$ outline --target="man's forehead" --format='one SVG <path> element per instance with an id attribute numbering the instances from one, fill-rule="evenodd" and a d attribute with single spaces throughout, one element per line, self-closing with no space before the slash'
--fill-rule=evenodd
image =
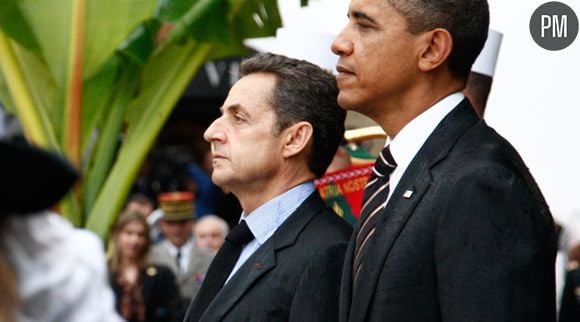
<path id="1" fill-rule="evenodd" d="M 385 11 L 387 8 L 394 9 L 387 0 L 352 0 L 347 13 L 348 18 L 356 20 L 361 22 L 365 22 L 375 24 L 379 24 L 384 17 Z"/>

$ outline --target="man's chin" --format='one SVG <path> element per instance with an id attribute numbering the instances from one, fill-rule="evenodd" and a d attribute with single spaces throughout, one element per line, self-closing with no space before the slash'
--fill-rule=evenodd
<path id="1" fill-rule="evenodd" d="M 351 110 L 355 111 L 357 110 L 357 106 L 344 91 L 340 91 L 337 100 L 338 103 L 341 108 L 348 111 Z"/>
<path id="2" fill-rule="evenodd" d="M 339 101 L 339 105 L 343 110 L 348 111 L 352 111 L 359 112 L 359 109 L 357 105 L 356 105 L 345 103 L 341 104 Z"/>
<path id="3" fill-rule="evenodd" d="M 212 182 L 216 185 L 223 189 L 226 189 L 227 191 L 227 181 L 225 177 L 221 175 L 220 176 L 219 170 L 215 170 L 215 168 L 212 174 Z"/>

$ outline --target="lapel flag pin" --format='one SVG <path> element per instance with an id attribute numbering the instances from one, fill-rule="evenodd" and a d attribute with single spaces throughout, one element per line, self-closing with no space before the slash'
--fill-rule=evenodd
<path id="1" fill-rule="evenodd" d="M 413 193 L 414 192 L 410 190 L 406 190 L 403 194 L 403 197 L 407 199 L 410 199 Z"/>

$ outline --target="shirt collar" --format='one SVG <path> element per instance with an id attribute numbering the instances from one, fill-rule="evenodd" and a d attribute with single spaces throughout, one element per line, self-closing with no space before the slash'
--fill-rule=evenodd
<path id="1" fill-rule="evenodd" d="M 414 157 L 437 126 L 449 112 L 463 100 L 465 96 L 462 92 L 456 92 L 444 98 L 406 124 L 394 139 L 388 138 L 386 144 L 390 144 L 391 153 L 397 164 L 397 168 L 406 169 Z"/>
<path id="2" fill-rule="evenodd" d="M 242 213 L 240 221 L 244 219 L 252 232 L 256 240 L 260 245 L 266 242 L 274 233 L 303 202 L 309 196 L 314 192 L 315 188 L 313 181 L 309 181 L 301 184 L 279 195 L 257 208 L 251 214 Z"/>
<path id="3" fill-rule="evenodd" d="M 189 254 L 194 244 L 193 239 L 194 238 L 190 238 L 187 242 L 180 247 L 179 246 L 180 253 L 181 251 L 182 256 L 184 256 L 184 254 Z M 178 248 L 170 242 L 168 240 L 166 244 L 168 250 L 170 254 L 174 257 L 177 255 Z"/>

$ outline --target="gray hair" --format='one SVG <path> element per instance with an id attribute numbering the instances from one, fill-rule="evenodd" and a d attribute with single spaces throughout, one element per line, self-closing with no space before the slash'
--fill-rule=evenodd
<path id="1" fill-rule="evenodd" d="M 196 227 L 204 222 L 210 222 L 212 221 L 218 223 L 220 227 L 223 232 L 224 238 L 229 232 L 230 228 L 227 222 L 222 218 L 221 217 L 214 214 L 208 214 L 201 217 L 201 218 L 197 220 Z"/>

